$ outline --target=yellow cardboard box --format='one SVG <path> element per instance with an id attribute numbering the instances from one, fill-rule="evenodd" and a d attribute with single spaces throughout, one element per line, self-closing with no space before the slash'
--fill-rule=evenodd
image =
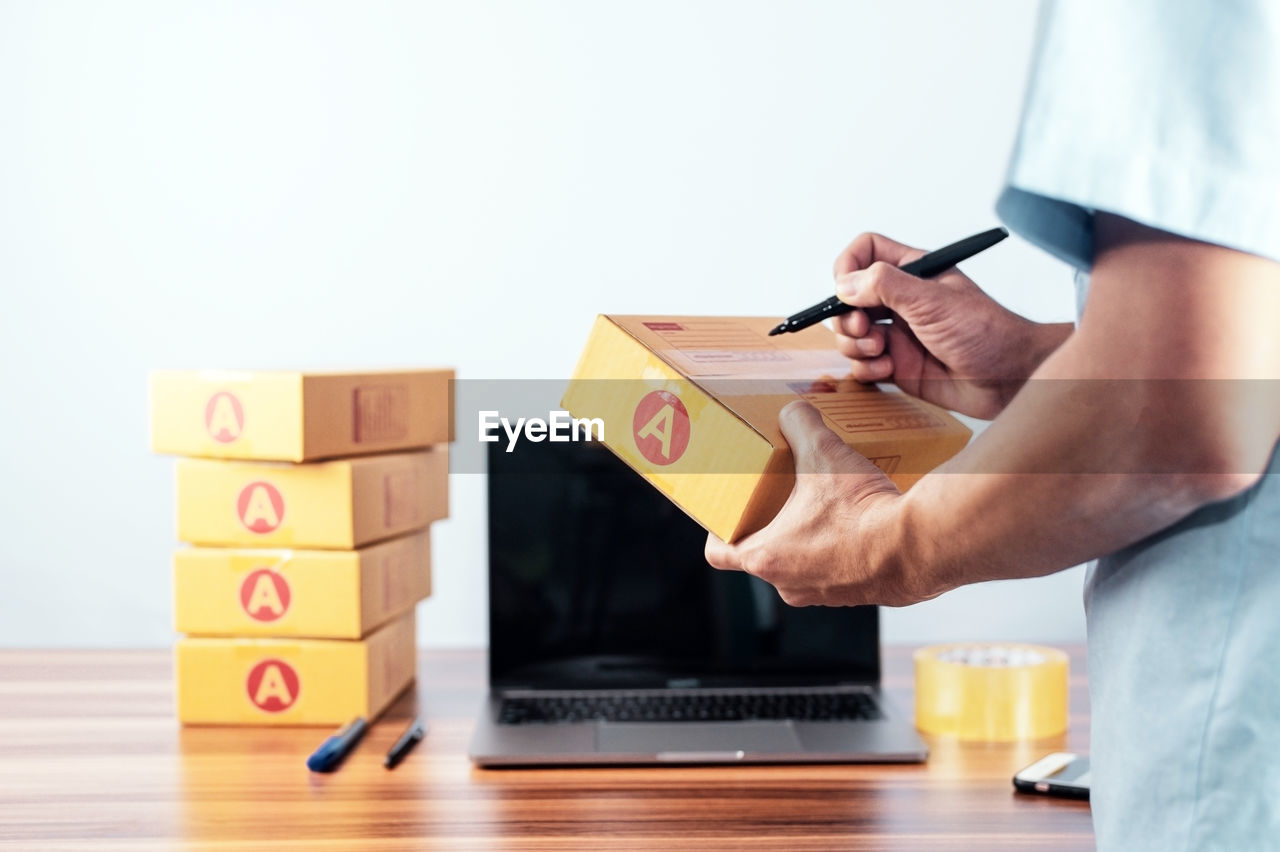
<path id="1" fill-rule="evenodd" d="M 289 461 L 301 461 L 418 448 L 452 441 L 451 393 L 452 369 L 433 369 L 355 373 L 276 371 L 154 371 L 150 377 L 152 449 L 157 453 L 204 457 Z"/>
<path id="2" fill-rule="evenodd" d="M 769 523 L 794 487 L 794 471 L 790 451 L 778 427 L 778 412 L 799 397 L 811 402 L 841 439 L 883 468 L 902 489 L 962 449 L 971 431 L 945 411 L 901 393 L 861 384 L 848 378 L 848 363 L 835 349 L 833 333 L 821 326 L 771 338 L 766 334 L 777 318 L 598 316 L 561 404 L 576 418 L 601 420 L 605 444 L 698 522 L 724 540 L 732 542 Z"/>
<path id="3" fill-rule="evenodd" d="M 177 535 L 180 540 L 196 544 L 349 549 L 423 528 L 448 514 L 448 451 L 444 445 L 425 451 L 364 457 L 300 464 L 178 458 L 176 469 Z"/>
<path id="4" fill-rule="evenodd" d="M 409 612 L 360 641 L 301 639 L 227 638 L 183 638 L 175 647 L 178 720 L 184 723 L 211 724 L 338 725 L 360 715 L 372 721 L 413 679 L 415 670 L 415 619 Z"/>
<path id="5" fill-rule="evenodd" d="M 430 533 L 426 530 L 352 551 L 283 550 L 192 547 L 176 550 L 173 560 L 176 631 L 193 635 L 279 636 L 356 639 L 409 610 L 431 593 Z"/>

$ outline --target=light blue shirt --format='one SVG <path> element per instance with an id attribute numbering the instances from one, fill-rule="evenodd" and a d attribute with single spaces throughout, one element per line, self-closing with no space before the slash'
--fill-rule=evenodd
<path id="1" fill-rule="evenodd" d="M 1086 581 L 1091 699 L 1092 808 L 1098 845 L 1101 850 L 1280 849 L 1280 462 L 1274 454 L 1267 475 L 1244 495 L 1200 510 L 1171 528 L 1092 565 Z M 1065 0 L 1043 8 L 1039 46 L 1017 142 L 997 211 L 1012 230 L 1080 269 L 1082 300 L 1093 260 L 1093 211 L 1111 212 L 1166 231 L 1280 260 L 1280 0 Z"/>

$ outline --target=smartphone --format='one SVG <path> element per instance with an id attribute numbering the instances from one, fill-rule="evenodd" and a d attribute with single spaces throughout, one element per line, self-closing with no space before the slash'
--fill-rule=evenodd
<path id="1" fill-rule="evenodd" d="M 1076 754 L 1061 752 L 1047 755 L 1014 775 L 1013 780 L 1014 787 L 1020 792 L 1087 800 L 1089 796 L 1089 757 Z"/>

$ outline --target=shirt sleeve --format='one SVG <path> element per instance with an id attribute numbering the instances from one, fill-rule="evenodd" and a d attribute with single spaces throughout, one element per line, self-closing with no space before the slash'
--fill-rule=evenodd
<path id="1" fill-rule="evenodd" d="M 995 209 L 1008 228 L 1081 270 L 1092 268 L 1092 217 L 1097 210 L 1113 213 L 1161 230 L 1280 260 L 1280 3 L 1275 0 L 1069 0 L 1048 3 L 1042 8 L 1038 48 L 1006 183 Z"/>

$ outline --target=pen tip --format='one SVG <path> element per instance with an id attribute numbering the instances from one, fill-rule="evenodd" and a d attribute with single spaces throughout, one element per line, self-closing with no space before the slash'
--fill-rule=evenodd
<path id="1" fill-rule="evenodd" d="M 785 324 L 780 324 L 772 329 L 768 332 L 768 336 L 775 336 L 784 332 L 785 330 Z"/>

